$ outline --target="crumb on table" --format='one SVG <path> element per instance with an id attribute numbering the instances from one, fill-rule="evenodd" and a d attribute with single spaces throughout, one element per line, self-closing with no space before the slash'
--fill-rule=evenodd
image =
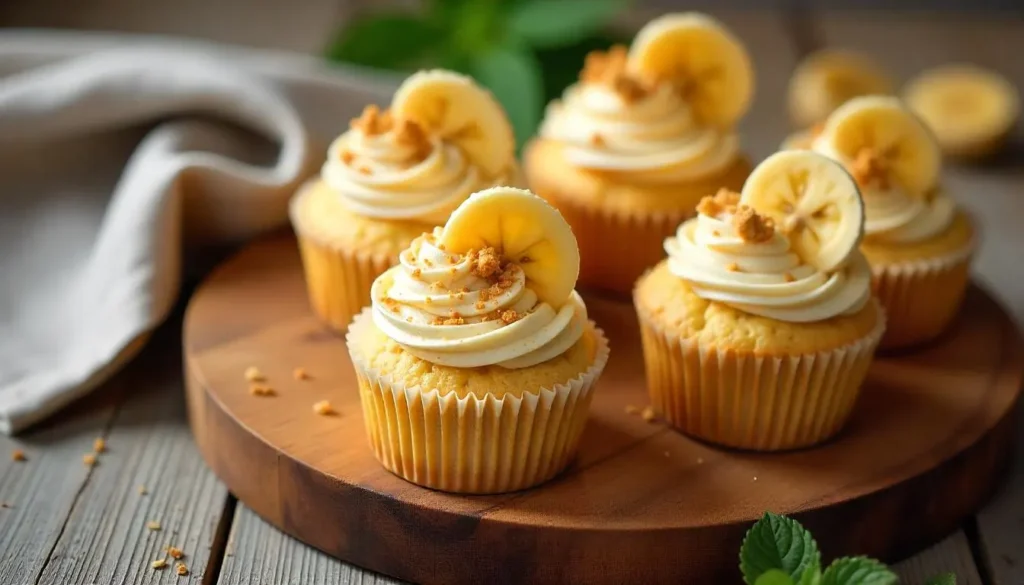
<path id="1" fill-rule="evenodd" d="M 147 522 L 146 526 L 149 530 L 153 531 L 157 531 L 161 530 L 161 525 L 158 521 L 152 520 Z"/>
<path id="2" fill-rule="evenodd" d="M 252 365 L 245 370 L 244 375 L 246 380 L 250 382 L 258 382 L 265 381 L 266 379 L 265 375 L 257 368 Z"/>
<path id="3" fill-rule="evenodd" d="M 167 561 L 164 559 L 157 559 L 152 561 L 151 565 L 153 569 L 157 569 L 158 570 L 163 569 L 167 567 Z"/>
<path id="4" fill-rule="evenodd" d="M 106 451 L 106 446 L 105 439 L 101 437 L 94 439 L 93 449 L 95 453 L 102 453 Z"/>
<path id="5" fill-rule="evenodd" d="M 94 466 L 97 462 L 96 456 L 92 453 L 88 453 L 83 456 L 83 463 L 88 466 Z"/>
<path id="6" fill-rule="evenodd" d="M 148 493 L 148 489 L 143 485 L 139 485 L 138 488 L 138 493 L 141 495 L 147 495 Z"/>
<path id="7" fill-rule="evenodd" d="M 18 462 L 23 462 L 27 460 L 25 453 L 20 449 L 14 449 L 12 452 L 12 460 Z"/>
<path id="8" fill-rule="evenodd" d="M 314 404 L 313 407 L 314 412 L 319 415 L 327 416 L 337 414 L 328 400 L 323 400 Z"/>
<path id="9" fill-rule="evenodd" d="M 307 371 L 302 367 L 298 367 L 293 370 L 293 377 L 297 380 L 307 380 L 311 378 Z"/>
<path id="10" fill-rule="evenodd" d="M 177 575 L 182 576 L 188 575 L 189 571 L 187 567 L 184 563 L 177 563 L 175 568 Z"/>
<path id="11" fill-rule="evenodd" d="M 250 394 L 257 396 L 265 396 L 263 397 L 275 396 L 276 392 L 272 387 L 262 384 L 253 384 L 250 388 Z"/>
<path id="12" fill-rule="evenodd" d="M 645 422 L 649 423 L 654 422 L 657 418 L 656 414 L 651 406 L 647 406 L 641 411 L 641 416 Z"/>
<path id="13" fill-rule="evenodd" d="M 167 554 L 176 560 L 184 558 L 184 554 L 182 550 L 176 547 L 172 546 L 168 546 L 166 550 Z"/>

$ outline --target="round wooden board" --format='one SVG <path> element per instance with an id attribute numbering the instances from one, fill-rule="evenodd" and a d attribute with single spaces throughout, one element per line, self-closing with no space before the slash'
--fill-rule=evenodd
<path id="1" fill-rule="evenodd" d="M 745 530 L 766 510 L 794 515 L 815 533 L 826 558 L 857 553 L 895 561 L 945 536 L 982 504 L 996 484 L 1008 460 L 1022 369 L 1022 342 L 1007 314 L 979 288 L 971 289 L 963 315 L 947 337 L 920 352 L 877 359 L 852 421 L 837 440 L 815 449 L 779 454 L 758 454 L 717 449 L 625 412 L 628 406 L 646 404 L 639 338 L 629 304 L 589 298 L 590 313 L 609 333 L 613 354 L 597 390 L 579 456 L 570 469 L 548 484 L 532 490 L 496 496 L 463 496 L 434 492 L 405 482 L 379 467 L 367 444 L 354 376 L 342 338 L 322 327 L 309 311 L 294 239 L 285 235 L 256 243 L 218 269 L 194 295 L 185 322 L 185 362 L 191 423 L 205 460 L 239 499 L 281 530 L 334 556 L 389 575 L 421 583 L 738 583 L 737 552 Z M 277 394 L 273 397 L 252 397 L 242 372 L 251 365 L 262 369 Z M 327 398 L 340 414 L 328 417 L 315 415 L 311 405 Z M 313 379 L 298 382 L 292 377 L 295 367 L 304 367 Z"/>

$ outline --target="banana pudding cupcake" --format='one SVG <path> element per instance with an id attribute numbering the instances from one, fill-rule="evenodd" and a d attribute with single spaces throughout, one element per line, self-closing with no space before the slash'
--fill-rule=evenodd
<path id="1" fill-rule="evenodd" d="M 502 108 L 487 91 L 474 84 L 469 78 L 445 70 L 415 73 L 399 87 L 387 112 L 369 105 L 349 129 L 330 145 L 320 176 L 302 187 L 291 201 L 290 214 L 299 242 L 311 304 L 320 318 L 335 329 L 344 329 L 355 314 L 370 303 L 369 289 L 374 278 L 396 262 L 399 254 L 413 239 L 444 221 L 471 193 L 490 186 L 522 183 L 515 161 L 513 132 Z"/>
<path id="2" fill-rule="evenodd" d="M 858 246 L 863 227 L 863 210 L 857 185 L 838 163 L 808 150 L 792 150 L 772 155 L 754 170 L 740 194 L 723 190 L 700 201 L 698 216 L 680 225 L 676 235 L 664 242 L 669 257 L 640 279 L 633 296 L 640 322 L 648 388 L 654 410 L 681 432 L 721 445 L 767 452 L 816 445 L 837 433 L 849 417 L 886 322 L 883 311 L 871 294 L 871 271 Z"/>
<path id="3" fill-rule="evenodd" d="M 740 189 L 750 170 L 749 160 L 742 154 L 735 126 L 748 109 L 755 82 L 749 57 L 743 45 L 718 22 L 702 14 L 670 14 L 651 21 L 638 33 L 630 49 L 620 46 L 588 55 L 578 83 L 549 105 L 538 137 L 529 144 L 524 155 L 524 169 L 531 188 L 558 207 L 572 226 L 582 250 L 581 285 L 628 295 L 638 275 L 661 258 L 661 243 L 682 220 L 693 215 L 697 201 L 721 188 Z"/>
<path id="4" fill-rule="evenodd" d="M 880 345 L 884 348 L 907 347 L 933 339 L 946 329 L 958 311 L 969 281 L 969 267 L 975 244 L 975 230 L 971 220 L 944 191 L 940 182 L 941 154 L 931 134 L 915 115 L 895 98 L 873 96 L 853 99 L 830 115 L 822 132 L 814 141 L 813 149 L 839 161 L 849 170 L 860 186 L 865 206 L 865 234 L 861 248 L 872 267 L 876 292 L 888 315 L 888 329 Z"/>
<path id="5" fill-rule="evenodd" d="M 400 263 L 377 278 L 372 285 L 372 306 L 354 318 L 346 338 L 358 379 L 365 422 L 373 452 L 385 468 L 408 481 L 431 488 L 462 493 L 496 493 L 527 488 L 548 480 L 567 466 L 574 454 L 587 416 L 594 386 L 608 358 L 608 344 L 602 332 L 588 319 L 585 305 L 574 289 L 579 268 L 579 251 L 570 228 L 555 208 L 528 191 L 499 187 L 475 193 L 455 211 L 445 226 L 417 238 L 400 255 Z"/>

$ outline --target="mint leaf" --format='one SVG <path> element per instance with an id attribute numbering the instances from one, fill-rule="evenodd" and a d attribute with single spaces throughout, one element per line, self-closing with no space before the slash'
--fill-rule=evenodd
<path id="1" fill-rule="evenodd" d="M 535 133 L 541 114 L 543 95 L 541 76 L 541 67 L 532 53 L 526 50 L 512 46 L 500 46 L 480 55 L 471 63 L 471 73 L 484 86 L 490 89 L 505 109 L 514 129 L 517 142 L 520 146 Z"/>
<path id="2" fill-rule="evenodd" d="M 957 580 L 955 573 L 950 572 L 937 575 L 933 577 L 927 581 L 926 585 L 956 585 Z"/>
<path id="3" fill-rule="evenodd" d="M 370 17 L 354 20 L 342 30 L 326 51 L 326 56 L 333 61 L 354 63 L 360 65 L 392 69 L 407 67 L 426 61 L 426 54 L 440 43 L 444 37 L 434 25 L 409 14 L 378 14 Z"/>
<path id="4" fill-rule="evenodd" d="M 789 575 L 782 571 L 777 569 L 771 569 L 758 577 L 754 585 L 795 585 L 793 580 Z"/>
<path id="5" fill-rule="evenodd" d="M 884 565 L 876 560 L 860 556 L 862 557 L 847 557 L 836 559 L 823 573 L 821 585 L 895 585 L 899 578 Z"/>
<path id="6" fill-rule="evenodd" d="M 815 573 L 820 567 L 820 553 L 811 534 L 796 521 L 786 517 L 766 512 L 762 518 L 753 525 L 744 538 L 740 553 L 740 566 L 746 585 L 755 585 L 758 578 L 771 569 L 777 569 L 787 574 L 793 580 L 803 579 L 809 568 Z"/>
<path id="7" fill-rule="evenodd" d="M 507 33 L 533 47 L 548 47 L 565 46 L 576 42 L 597 31 L 629 3 L 624 0 L 532 0 L 512 7 L 508 15 Z"/>

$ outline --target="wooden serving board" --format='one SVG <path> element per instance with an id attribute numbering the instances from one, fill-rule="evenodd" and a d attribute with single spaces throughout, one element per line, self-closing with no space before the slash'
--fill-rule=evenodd
<path id="1" fill-rule="evenodd" d="M 1013 410 L 1022 380 L 1022 341 L 1009 317 L 982 289 L 971 289 L 962 316 L 948 335 L 925 350 L 877 359 L 852 421 L 838 439 L 815 449 L 779 454 L 737 452 L 706 445 L 627 412 L 627 406 L 646 405 L 640 345 L 631 305 L 590 297 L 590 313 L 609 334 L 613 353 L 596 393 L 579 455 L 570 469 L 551 482 L 533 490 L 494 496 L 457 496 L 424 489 L 401 480 L 378 465 L 367 444 L 355 380 L 343 339 L 320 325 L 309 310 L 295 242 L 289 235 L 256 242 L 217 270 L 194 295 L 185 322 L 185 364 L 191 424 L 200 449 L 209 465 L 240 500 L 285 532 L 336 557 L 393 576 L 421 583 L 738 583 L 737 552 L 746 529 L 766 510 L 795 515 L 816 534 L 825 557 L 862 553 L 894 561 L 944 537 L 986 500 L 1004 470 L 1012 442 Z M 243 373 L 249 365 L 263 370 L 276 396 L 253 397 Z M 315 415 L 312 404 L 327 399 L 339 413 L 335 417 Z M 303 367 L 313 378 L 300 381 L 292 377 L 294 368 Z"/>

